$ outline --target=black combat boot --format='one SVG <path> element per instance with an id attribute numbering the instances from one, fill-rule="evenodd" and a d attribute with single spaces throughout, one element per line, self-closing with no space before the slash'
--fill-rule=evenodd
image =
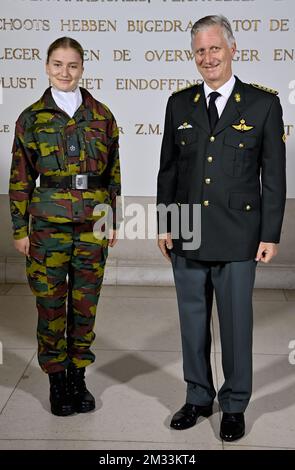
<path id="1" fill-rule="evenodd" d="M 74 414 L 75 412 L 67 386 L 66 375 L 65 371 L 58 372 L 49 374 L 50 388 L 50 396 L 51 410 L 52 414 L 59 416 L 66 416 Z"/>
<path id="2" fill-rule="evenodd" d="M 85 368 L 75 368 L 72 364 L 67 371 L 67 377 L 69 390 L 71 395 L 74 408 L 76 412 L 81 413 L 85 413 L 91 411 L 95 408 L 95 399 L 93 395 L 88 391 L 85 382 Z"/>

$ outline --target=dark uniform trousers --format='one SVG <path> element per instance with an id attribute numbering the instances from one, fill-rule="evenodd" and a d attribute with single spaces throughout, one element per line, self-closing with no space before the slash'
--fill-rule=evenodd
<path id="1" fill-rule="evenodd" d="M 224 382 L 218 394 L 218 399 L 223 412 L 232 413 L 244 412 L 251 397 L 252 385 L 252 329 L 253 321 L 252 298 L 255 276 L 256 261 L 252 260 L 229 262 L 209 262 L 193 260 L 171 253 L 172 262 L 178 302 L 183 352 L 184 378 L 187 383 L 187 402 L 198 405 L 207 405 L 212 403 L 216 395 L 213 383 L 210 360 L 211 346 L 211 335 L 210 330 L 213 290 L 215 292 L 220 328 Z"/>
<path id="2" fill-rule="evenodd" d="M 41 368 L 48 373 L 53 373 L 66 369 L 71 361 L 77 367 L 85 367 L 94 361 L 95 357 L 90 347 L 95 337 L 94 328 L 96 310 L 103 278 L 108 248 L 108 240 L 97 240 L 93 233 L 93 222 L 58 224 L 34 217 L 30 237 L 30 253 L 27 259 L 27 274 L 30 287 L 35 295 L 38 312 L 38 325 L 37 329 L 38 347 L 38 358 Z"/>

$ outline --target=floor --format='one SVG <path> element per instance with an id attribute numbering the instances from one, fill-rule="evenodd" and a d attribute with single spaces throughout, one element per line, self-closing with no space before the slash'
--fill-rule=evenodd
<path id="1" fill-rule="evenodd" d="M 158 287 L 104 286 L 97 313 L 95 350 L 96 362 L 87 369 L 87 384 L 96 398 L 97 406 L 95 412 L 60 418 L 50 414 L 48 398 L 48 380 L 37 364 L 35 335 L 36 319 L 34 299 L 26 285 L 0 285 L 0 358 L 3 363 L 0 367 L 0 449 L 140 449 L 188 449 L 295 449 L 295 363 L 295 322 L 295 291 L 271 290 L 256 290 L 254 294 L 255 321 L 254 336 L 254 393 L 246 414 L 246 436 L 233 444 L 223 443 L 219 437 L 220 413 L 217 402 L 211 419 L 201 419 L 195 427 L 185 431 L 176 431 L 169 428 L 170 417 L 184 402 L 185 388 L 182 378 L 182 360 L 175 290 L 171 287 Z M 221 359 L 217 317 L 214 311 L 212 361 L 216 388 L 222 383 Z"/>

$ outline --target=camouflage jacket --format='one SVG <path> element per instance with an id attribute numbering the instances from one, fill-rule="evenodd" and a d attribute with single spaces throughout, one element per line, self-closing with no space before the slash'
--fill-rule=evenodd
<path id="1" fill-rule="evenodd" d="M 54 222 L 61 223 L 77 221 L 93 220 L 93 208 L 100 203 L 110 204 L 115 212 L 116 196 L 120 194 L 120 170 L 118 144 L 118 128 L 115 120 L 109 109 L 103 104 L 94 99 L 88 91 L 81 88 L 83 103 L 71 118 L 56 105 L 48 88 L 40 99 L 22 112 L 16 123 L 15 135 L 12 152 L 12 160 L 9 191 L 14 238 L 19 239 L 28 236 L 29 214 Z M 65 176 L 84 173 L 99 175 L 104 175 L 106 182 L 106 188 L 82 190 L 72 190 L 52 188 L 36 187 L 36 180 L 40 174 L 51 176 Z"/>

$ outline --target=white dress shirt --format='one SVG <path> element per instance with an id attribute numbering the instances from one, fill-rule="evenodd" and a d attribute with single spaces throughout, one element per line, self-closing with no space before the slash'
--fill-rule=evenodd
<path id="1" fill-rule="evenodd" d="M 65 92 L 57 89 L 53 87 L 51 87 L 52 96 L 54 100 L 58 107 L 65 111 L 72 118 L 76 111 L 80 106 L 82 102 L 82 97 L 81 92 L 79 86 L 73 91 Z"/>
<path id="2" fill-rule="evenodd" d="M 231 94 L 235 84 L 236 79 L 235 78 L 233 74 L 231 77 L 226 83 L 216 90 L 211 89 L 204 81 L 204 91 L 207 104 L 207 108 L 208 107 L 210 98 L 209 95 L 210 93 L 215 91 L 219 93 L 220 93 L 221 96 L 217 97 L 217 98 L 215 102 L 217 108 L 218 114 L 219 118 L 220 117 L 222 113 Z"/>

